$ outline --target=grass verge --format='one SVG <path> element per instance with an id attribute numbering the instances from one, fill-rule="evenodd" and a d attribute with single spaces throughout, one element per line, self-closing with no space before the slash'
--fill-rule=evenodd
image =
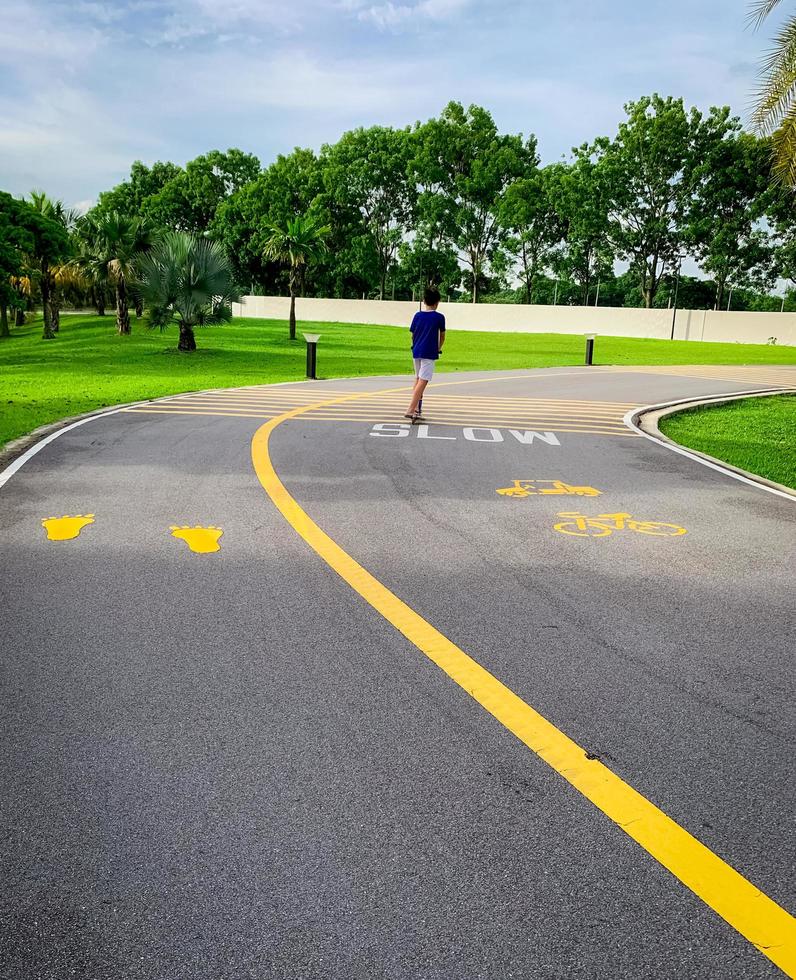
<path id="1" fill-rule="evenodd" d="M 661 419 L 659 427 L 665 435 L 682 445 L 699 451 L 788 487 L 796 489 L 796 456 L 793 451 L 796 441 L 796 393 L 756 398 L 743 399 L 722 405 L 691 409 Z"/>
<path id="2" fill-rule="evenodd" d="M 176 327 L 161 333 L 134 321 L 131 336 L 118 337 L 113 316 L 62 315 L 60 332 L 54 341 L 41 341 L 41 320 L 12 330 L 12 337 L 0 341 L 0 446 L 44 424 L 105 406 L 190 390 L 300 380 L 304 378 L 305 358 L 303 339 L 290 343 L 285 321 L 239 319 L 223 327 L 197 331 L 198 351 L 188 355 L 176 352 Z M 439 365 L 439 371 L 519 369 L 583 364 L 584 339 L 579 335 L 458 332 L 453 329 Z M 322 333 L 318 351 L 318 374 L 322 378 L 391 374 L 411 375 L 408 330 L 396 327 L 303 322 L 299 329 Z M 595 348 L 595 364 L 740 364 L 796 363 L 796 347 L 663 341 L 599 336 Z"/>

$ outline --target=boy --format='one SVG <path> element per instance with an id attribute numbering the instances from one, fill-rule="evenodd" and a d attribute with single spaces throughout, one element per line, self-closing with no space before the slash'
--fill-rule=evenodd
<path id="1" fill-rule="evenodd" d="M 420 410 L 424 390 L 433 376 L 435 363 L 439 356 L 445 340 L 445 317 L 437 311 L 440 300 L 440 293 L 435 287 L 429 287 L 424 290 L 423 308 L 414 315 L 410 328 L 412 336 L 412 349 L 416 379 L 410 404 L 404 417 L 414 421 L 422 421 Z"/>

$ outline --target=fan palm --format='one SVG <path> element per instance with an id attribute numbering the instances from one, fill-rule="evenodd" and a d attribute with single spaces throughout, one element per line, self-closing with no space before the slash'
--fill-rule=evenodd
<path id="1" fill-rule="evenodd" d="M 139 265 L 139 288 L 148 305 L 150 325 L 163 328 L 176 318 L 179 328 L 178 350 L 188 352 L 196 350 L 194 327 L 228 322 L 232 316 L 231 304 L 239 298 L 234 284 L 231 266 L 226 255 L 217 243 L 182 232 L 171 232 L 164 235 L 152 249 L 141 258 Z"/>
<path id="2" fill-rule="evenodd" d="M 330 229 L 328 225 L 322 225 L 314 215 L 298 215 L 281 225 L 271 225 L 263 247 L 265 259 L 274 260 L 288 267 L 290 296 L 289 335 L 291 340 L 295 340 L 296 332 L 295 300 L 297 290 L 303 281 L 308 265 L 319 260 L 327 249 L 325 238 L 329 233 Z"/>
<path id="3" fill-rule="evenodd" d="M 773 174 L 776 181 L 791 187 L 796 187 L 796 16 L 790 16 L 776 34 L 774 46 L 764 60 L 760 73 L 760 81 L 752 114 L 752 122 L 759 131 L 766 134 L 772 134 Z M 751 18 L 756 26 L 760 25 L 782 0 L 753 0 L 751 7 Z"/>
<path id="4" fill-rule="evenodd" d="M 130 334 L 129 296 L 130 286 L 135 283 L 138 261 L 153 245 L 156 239 L 152 226 L 144 219 L 132 217 L 115 212 L 96 215 L 88 214 L 81 220 L 78 233 L 81 251 L 76 260 L 77 266 L 94 286 L 102 288 L 107 284 L 115 290 L 117 331 L 121 334 Z"/>

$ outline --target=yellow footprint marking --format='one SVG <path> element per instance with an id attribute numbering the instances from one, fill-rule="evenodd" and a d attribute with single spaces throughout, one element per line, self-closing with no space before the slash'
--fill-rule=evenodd
<path id="1" fill-rule="evenodd" d="M 94 515 L 89 513 L 84 515 L 67 515 L 60 517 L 53 517 L 46 519 L 42 519 L 42 526 L 46 529 L 48 539 L 53 541 L 74 539 L 79 535 L 81 530 L 86 526 L 94 523 Z"/>
<path id="2" fill-rule="evenodd" d="M 194 527 L 172 525 L 170 529 L 173 537 L 185 541 L 192 552 L 199 553 L 208 553 L 215 552 L 220 550 L 219 538 L 223 535 L 223 530 L 215 526 L 202 527 L 198 525 Z"/>

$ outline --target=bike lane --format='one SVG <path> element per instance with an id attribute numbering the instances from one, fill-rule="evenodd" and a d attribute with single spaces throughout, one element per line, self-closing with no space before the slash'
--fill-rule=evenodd
<path id="1" fill-rule="evenodd" d="M 339 426 L 331 436 L 323 427 L 295 420 L 273 434 L 273 459 L 277 472 L 310 516 L 373 575 L 524 699 L 781 904 L 791 904 L 793 704 L 790 687 L 788 562 L 794 540 L 790 503 L 740 485 L 644 441 L 560 434 L 559 444 L 471 443 L 431 424 L 428 432 L 439 440 Z M 625 512 L 642 521 L 669 521 L 688 533 L 662 538 L 623 530 L 597 539 L 571 537 L 554 531 L 562 510 L 593 514 Z M 521 498 L 496 493 L 517 480 L 558 481 L 602 491 L 599 497 L 532 494 Z M 287 449 L 298 430 L 303 441 L 301 471 Z"/>

